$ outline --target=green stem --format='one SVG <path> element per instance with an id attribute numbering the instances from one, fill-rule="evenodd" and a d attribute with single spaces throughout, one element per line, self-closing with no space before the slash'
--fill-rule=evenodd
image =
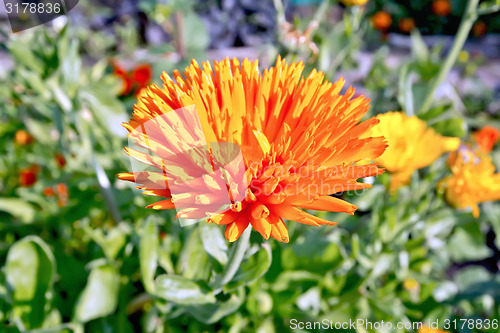
<path id="1" fill-rule="evenodd" d="M 282 0 L 275 0 L 273 1 L 276 11 L 277 15 L 277 23 L 280 25 L 286 22 L 285 12 Z"/>
<path id="2" fill-rule="evenodd" d="M 250 237 L 252 228 L 250 225 L 242 234 L 239 239 L 235 242 L 231 248 L 227 264 L 225 265 L 224 270 L 220 277 L 214 283 L 214 293 L 216 294 L 220 293 L 225 285 L 233 278 L 237 271 L 240 265 L 244 258 L 245 253 L 249 247 L 250 243 Z"/>
<path id="3" fill-rule="evenodd" d="M 437 88 L 447 76 L 450 70 L 451 70 L 457 59 L 459 54 L 463 48 L 464 44 L 468 37 L 471 29 L 477 17 L 477 11 L 479 0 L 469 0 L 452 47 L 443 64 L 437 76 L 433 81 L 429 90 L 420 109 L 420 113 L 426 112 L 430 107 L 433 100 L 434 93 Z"/>
<path id="4" fill-rule="evenodd" d="M 319 23 L 323 21 L 326 17 L 330 9 L 330 6 L 331 4 L 329 0 L 323 0 L 314 15 L 313 18 L 314 21 L 318 22 L 318 27 L 319 25 Z"/>

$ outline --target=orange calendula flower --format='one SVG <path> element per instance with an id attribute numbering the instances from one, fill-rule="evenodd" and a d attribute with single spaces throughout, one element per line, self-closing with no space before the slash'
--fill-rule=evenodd
<path id="1" fill-rule="evenodd" d="M 434 0 L 432 4 L 432 10 L 435 15 L 440 16 L 448 16 L 451 12 L 451 4 L 449 0 Z"/>
<path id="2" fill-rule="evenodd" d="M 460 140 L 456 138 L 444 137 L 437 133 L 422 120 L 414 116 L 410 117 L 402 112 L 389 112 L 375 117 L 380 120 L 380 124 L 372 128 L 367 135 L 374 136 L 384 135 L 388 143 L 388 147 L 385 153 L 375 160 L 382 166 L 392 174 L 390 187 L 391 191 L 395 191 L 400 187 L 409 183 L 413 172 L 418 169 L 428 166 L 444 153 L 456 150 L 460 144 Z"/>
<path id="3" fill-rule="evenodd" d="M 27 145 L 33 142 L 34 140 L 32 136 L 27 132 L 24 130 L 17 130 L 15 134 L 15 142 L 20 145 Z"/>
<path id="4" fill-rule="evenodd" d="M 340 2 L 346 6 L 360 6 L 365 4 L 370 0 L 340 0 Z"/>
<path id="5" fill-rule="evenodd" d="M 429 328 L 429 327 L 424 325 L 421 329 L 419 329 L 418 333 L 449 333 L 448 331 L 444 331 L 442 330 Z"/>
<path id="6" fill-rule="evenodd" d="M 391 27 L 392 21 L 392 16 L 388 13 L 384 11 L 380 11 L 376 13 L 375 13 L 372 18 L 372 22 L 375 29 L 385 32 L 386 31 Z"/>
<path id="7" fill-rule="evenodd" d="M 370 188 L 370 184 L 358 183 L 356 179 L 380 174 L 382 170 L 375 164 L 355 165 L 358 161 L 365 159 L 373 160 L 382 154 L 386 145 L 383 137 L 359 137 L 379 121 L 372 119 L 359 123 L 369 107 L 369 101 L 362 96 L 353 99 L 354 88 L 350 87 L 344 95 L 340 94 L 344 83 L 341 79 L 333 84 L 325 80 L 323 74 L 314 70 L 306 77 L 302 77 L 303 63 L 287 63 L 279 57 L 275 66 L 260 72 L 257 61 L 230 59 L 212 63 L 206 61 L 201 67 L 194 59 L 182 75 L 175 70 L 172 78 L 164 72 L 162 88 L 153 84 L 140 97 L 132 119 L 124 125 L 128 130 L 131 141 L 155 155 L 151 155 L 126 147 L 126 153 L 149 166 L 152 171 L 131 172 L 119 174 L 119 179 L 139 183 L 145 194 L 169 198 L 148 206 L 157 209 L 176 208 L 178 217 L 194 217 L 225 226 L 225 236 L 230 241 L 237 240 L 249 224 L 266 239 L 270 237 L 287 243 L 289 238 L 284 219 L 316 226 L 336 224 L 306 212 L 300 208 L 306 209 L 353 213 L 357 207 L 347 202 L 328 195 L 342 191 Z M 223 143 L 240 147 L 243 164 L 243 172 L 247 187 L 243 188 L 234 180 L 236 172 L 227 166 L 226 183 L 213 173 L 199 172 L 204 166 L 200 158 L 197 163 L 183 163 L 193 156 L 205 154 L 209 169 L 220 163 L 220 151 L 225 147 Z M 209 206 L 218 206 L 220 189 L 230 191 L 231 207 L 220 212 L 207 212 Z M 201 124 L 199 131 L 192 120 L 185 117 L 185 113 L 177 116 L 176 111 L 194 105 Z M 174 190 L 184 179 L 191 179 L 184 192 L 174 194 Z M 208 147 L 205 151 L 195 146 L 205 136 Z M 176 170 L 167 175 L 169 169 Z M 166 136 L 172 139 L 166 143 Z"/>
<path id="8" fill-rule="evenodd" d="M 415 20 L 412 18 L 403 18 L 399 20 L 398 25 L 399 29 L 403 32 L 405 33 L 409 33 L 416 27 Z"/>
<path id="9" fill-rule="evenodd" d="M 490 157 L 485 155 L 481 156 L 472 151 L 465 146 L 454 154 L 454 158 L 450 159 L 451 163 L 451 170 L 452 174 L 441 181 L 438 187 L 444 191 L 446 200 L 456 208 L 463 209 L 468 208 L 472 208 L 473 216 L 477 218 L 480 214 L 478 204 L 482 202 L 500 200 L 500 173 L 495 173 L 495 167 Z"/>
<path id="10" fill-rule="evenodd" d="M 495 144 L 499 141 L 500 137 L 500 131 L 494 127 L 487 125 L 477 132 L 473 133 L 473 137 L 477 143 L 481 151 L 486 154 L 490 152 L 493 148 Z"/>

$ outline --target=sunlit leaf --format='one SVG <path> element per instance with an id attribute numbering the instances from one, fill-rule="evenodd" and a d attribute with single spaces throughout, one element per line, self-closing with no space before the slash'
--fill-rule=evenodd
<path id="1" fill-rule="evenodd" d="M 154 276 L 156 272 L 158 260 L 159 243 L 158 234 L 158 229 L 154 221 L 150 220 L 145 223 L 142 231 L 139 249 L 139 253 L 141 273 L 144 285 L 146 290 L 151 293 L 154 291 Z"/>
<path id="2" fill-rule="evenodd" d="M 166 300 L 179 304 L 190 305 L 198 304 L 215 303 L 215 297 L 211 291 L 205 286 L 195 281 L 178 276 L 160 275 L 156 280 L 155 291 L 155 295 Z"/>
<path id="3" fill-rule="evenodd" d="M 28 236 L 14 244 L 9 250 L 5 267 L 6 281 L 12 292 L 13 307 L 12 311 L 13 318 L 21 321 L 27 329 L 39 327 L 44 323 L 46 312 L 46 304 L 48 300 L 48 293 L 51 289 L 55 268 L 55 261 L 52 253 L 47 245 L 38 236 Z"/>
<path id="4" fill-rule="evenodd" d="M 118 296 L 120 277 L 115 268 L 110 265 L 96 266 L 91 271 L 86 286 L 79 298 L 75 310 L 75 317 L 78 322 L 87 322 L 91 320 L 109 315 L 115 311 L 118 301 Z"/>

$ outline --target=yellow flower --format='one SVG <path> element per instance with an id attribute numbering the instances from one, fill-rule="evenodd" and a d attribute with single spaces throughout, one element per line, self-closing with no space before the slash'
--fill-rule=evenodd
<path id="1" fill-rule="evenodd" d="M 495 173 L 495 167 L 492 162 L 490 157 L 484 155 L 480 156 L 465 148 L 458 151 L 456 155 L 451 159 L 452 163 L 451 168 L 452 174 L 441 181 L 438 187 L 445 190 L 445 197 L 448 202 L 456 208 L 462 209 L 467 208 L 472 208 L 473 216 L 477 218 L 480 214 L 478 203 L 489 201 L 500 200 L 500 173 Z"/>
<path id="2" fill-rule="evenodd" d="M 266 239 L 271 237 L 288 243 L 288 233 L 284 219 L 316 226 L 336 224 L 306 212 L 300 208 L 309 209 L 353 213 L 356 206 L 329 195 L 337 192 L 372 187 L 365 183 L 358 183 L 356 179 L 380 174 L 382 170 L 375 164 L 355 165 L 359 161 L 365 159 L 373 160 L 382 154 L 386 146 L 383 136 L 359 138 L 379 121 L 374 119 L 359 123 L 369 107 L 369 101 L 362 96 L 353 99 L 355 91 L 350 87 L 344 95 L 340 95 L 344 82 L 340 80 L 334 83 L 326 81 L 323 74 L 314 70 L 306 77 L 302 77 L 303 63 L 288 64 L 278 56 L 276 65 L 260 73 L 257 61 L 229 59 L 200 66 L 193 60 L 182 75 L 175 70 L 172 78 L 164 73 L 162 87 L 151 85 L 146 92 L 141 94 L 132 119 L 124 125 L 135 144 L 150 151 L 152 156 L 131 148 L 125 148 L 128 155 L 151 167 L 151 171 L 133 172 L 118 174 L 120 179 L 139 183 L 145 194 L 167 198 L 150 206 L 154 209 L 176 209 L 179 217 L 194 217 L 225 226 L 225 236 L 230 241 L 237 240 L 249 224 Z M 202 133 L 209 145 L 205 155 L 213 165 L 219 157 L 210 142 L 231 143 L 241 148 L 248 188 L 241 188 L 227 178 L 223 186 L 232 192 L 230 208 L 215 214 L 204 207 L 216 207 L 220 198 L 212 189 L 219 186 L 220 179 L 199 170 L 206 167 L 178 162 L 191 158 L 182 151 L 198 141 Z M 173 125 L 166 117 L 194 104 L 202 130 L 198 130 L 191 119 L 186 119 L 183 115 L 176 117 Z M 171 190 L 185 178 L 192 179 L 189 188 L 179 196 Z M 178 174 L 165 174 L 165 165 L 176 162 Z M 190 149 L 192 155 L 202 152 L 201 149 Z"/>
<path id="3" fill-rule="evenodd" d="M 469 53 L 467 51 L 463 50 L 459 53 L 458 57 L 458 61 L 464 63 L 468 62 L 470 57 Z"/>
<path id="4" fill-rule="evenodd" d="M 408 290 L 409 291 L 415 291 L 420 289 L 420 284 L 415 279 L 411 278 L 408 278 L 404 280 L 403 285 L 404 289 Z"/>
<path id="5" fill-rule="evenodd" d="M 424 325 L 421 329 L 419 329 L 418 333 L 449 333 L 448 331 L 444 331 L 437 329 L 432 329 Z"/>
<path id="6" fill-rule="evenodd" d="M 388 147 L 384 154 L 375 160 L 377 162 L 392 174 L 392 178 L 390 187 L 391 191 L 397 190 L 400 186 L 408 184 L 414 171 L 429 165 L 442 155 L 443 153 L 456 150 L 461 142 L 458 138 L 443 137 L 427 126 L 425 122 L 415 116 L 409 117 L 401 112 L 389 112 L 375 117 L 380 120 L 380 124 L 372 128 L 367 135 L 372 136 L 384 136 L 388 142 Z"/>
<path id="7" fill-rule="evenodd" d="M 346 6 L 360 6 L 365 4 L 370 0 L 340 0 L 340 2 L 344 4 Z"/>

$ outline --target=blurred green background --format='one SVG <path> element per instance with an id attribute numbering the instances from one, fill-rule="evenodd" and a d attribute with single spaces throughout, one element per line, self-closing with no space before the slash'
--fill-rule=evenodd
<path id="1" fill-rule="evenodd" d="M 362 94 L 372 99 L 370 116 L 396 109 L 417 115 L 442 134 L 468 140 L 472 132 L 488 124 L 500 129 L 500 22 L 497 1 L 480 1 L 481 13 L 451 69 L 436 88 L 431 106 L 422 105 L 428 89 L 438 79 L 445 57 L 451 53 L 467 1 L 448 1 L 449 9 L 435 12 L 432 1 L 370 1 L 364 6 L 349 7 L 334 1 L 180 1 L 133 0 L 82 1 L 68 14 L 42 26 L 14 34 L 2 15 L 0 49 L 0 332 L 289 332 L 291 320 L 345 322 L 359 317 L 370 321 L 421 322 L 450 319 L 496 320 L 500 319 L 500 203 L 483 203 L 480 217 L 449 207 L 435 186 L 448 173 L 445 156 L 413 174 L 411 183 L 392 195 L 386 190 L 389 174 L 372 179 L 374 187 L 363 193 L 344 193 L 340 196 L 360 208 L 355 214 L 317 213 L 340 224 L 335 227 L 313 228 L 289 222 L 290 242 L 265 241 L 253 231 L 248 250 L 243 254 L 225 240 L 220 227 L 203 223 L 181 229 L 172 211 L 153 211 L 143 208 L 156 200 L 142 195 L 131 185 L 116 179 L 116 174 L 131 169 L 122 147 L 128 144 L 121 122 L 129 120 L 139 90 L 151 82 L 159 83 L 161 73 L 183 68 L 194 58 L 200 61 L 230 57 L 259 58 L 262 67 L 272 65 L 278 53 L 292 61 L 304 61 L 307 72 L 315 68 L 324 72 L 330 81 L 342 76 Z M 498 326 L 471 329 L 466 325 L 450 332 L 498 332 Z M 233 268 L 238 269 L 227 284 L 221 285 L 216 281 Z M 500 166 L 500 149 L 490 152 L 495 165 Z M 381 21 L 373 17 L 382 11 L 388 14 Z"/>

